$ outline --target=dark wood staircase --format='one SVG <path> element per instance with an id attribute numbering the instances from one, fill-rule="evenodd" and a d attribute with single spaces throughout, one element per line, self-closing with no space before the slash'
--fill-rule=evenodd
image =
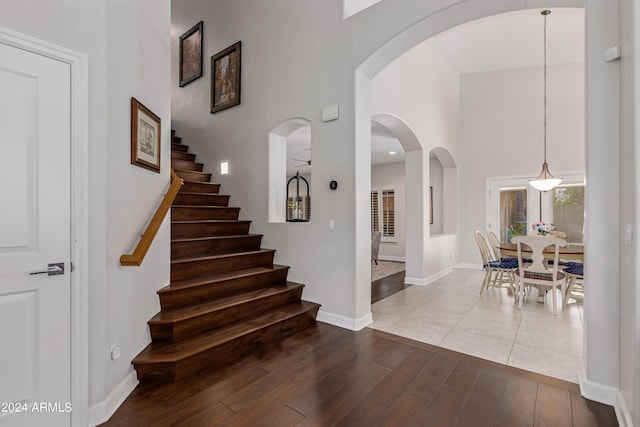
<path id="1" fill-rule="evenodd" d="M 287 281 L 288 267 L 273 264 L 274 250 L 261 248 L 262 235 L 249 234 L 250 221 L 238 220 L 239 208 L 229 206 L 229 196 L 219 194 L 219 184 L 210 183 L 211 174 L 203 172 L 203 164 L 195 162 L 196 157 L 172 130 L 172 168 L 185 182 L 173 203 L 171 210 L 171 274 L 170 285 L 158 291 L 162 311 L 148 321 L 153 341 L 132 361 L 140 381 L 157 380 L 174 380 L 212 366 L 221 367 L 277 341 L 313 324 L 320 305 L 301 300 L 304 285 Z"/>

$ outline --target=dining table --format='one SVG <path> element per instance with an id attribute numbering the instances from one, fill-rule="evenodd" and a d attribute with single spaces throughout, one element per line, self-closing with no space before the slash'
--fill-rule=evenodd
<path id="1" fill-rule="evenodd" d="M 567 243 L 567 246 L 559 248 L 559 260 L 568 261 L 579 261 L 584 262 L 584 243 Z M 502 256 L 516 257 L 518 256 L 516 244 L 509 242 L 500 242 L 499 248 Z M 553 244 L 543 250 L 543 256 L 547 259 L 554 259 L 555 255 L 555 250 Z M 538 287 L 538 296 L 537 300 L 540 304 L 544 302 L 544 290 L 540 287 Z M 530 257 L 532 253 L 524 248 L 523 247 L 522 252 L 523 257 Z"/>
<path id="2" fill-rule="evenodd" d="M 584 243 L 569 243 L 564 247 L 559 247 L 559 260 L 570 260 L 575 261 L 577 260 L 584 261 Z M 503 256 L 517 257 L 517 248 L 516 244 L 509 242 L 501 242 L 499 248 Z M 549 246 L 542 254 L 548 259 L 553 259 L 555 255 L 553 246 Z M 527 251 L 524 247 L 522 251 L 524 257 L 528 257 L 531 255 L 531 251 Z"/>

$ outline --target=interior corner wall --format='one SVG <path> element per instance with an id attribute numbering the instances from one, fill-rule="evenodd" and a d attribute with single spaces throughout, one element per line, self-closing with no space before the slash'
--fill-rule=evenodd
<path id="1" fill-rule="evenodd" d="M 406 235 L 405 216 L 406 202 L 405 179 L 405 162 L 395 162 L 371 166 L 371 188 L 380 190 L 385 189 L 395 189 L 395 237 L 394 241 L 382 241 L 380 245 L 379 259 L 397 261 L 405 261 Z"/>
<path id="2" fill-rule="evenodd" d="M 158 304 L 155 290 L 169 282 L 169 228 L 164 224 L 141 267 L 119 267 L 119 256 L 128 251 L 169 181 L 170 154 L 169 149 L 170 110 L 169 73 L 169 0 L 141 0 L 134 2 L 119 0 L 70 0 L 65 2 L 44 0 L 22 0 L 4 8 L 0 17 L 0 26 L 85 54 L 89 57 L 88 163 L 86 167 L 89 181 L 88 218 L 88 265 L 89 283 L 85 284 L 89 294 L 89 405 L 101 405 L 131 371 L 131 359 L 149 339 L 146 322 L 155 312 Z M 130 165 L 130 96 L 134 96 L 162 118 L 162 173 L 158 174 Z M 121 346 L 122 357 L 112 363 L 108 358 L 109 346 L 116 341 Z"/>
<path id="3" fill-rule="evenodd" d="M 488 221 L 485 217 L 486 195 L 486 178 L 491 177 L 530 174 L 532 178 L 539 174 L 543 159 L 543 71 L 541 67 L 463 74 L 461 78 L 461 126 L 463 155 L 459 163 L 460 182 L 459 207 L 460 263 L 482 264 L 473 238 L 475 230 L 486 231 Z M 547 156 L 550 169 L 557 176 L 560 171 L 585 170 L 584 69 L 583 63 L 548 66 L 548 95 Z"/>

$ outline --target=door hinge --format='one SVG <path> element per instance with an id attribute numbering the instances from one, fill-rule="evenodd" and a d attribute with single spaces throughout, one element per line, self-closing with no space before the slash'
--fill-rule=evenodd
<path id="1" fill-rule="evenodd" d="M 72 272 L 73 273 L 75 269 L 74 263 L 72 262 L 70 262 L 70 272 Z"/>

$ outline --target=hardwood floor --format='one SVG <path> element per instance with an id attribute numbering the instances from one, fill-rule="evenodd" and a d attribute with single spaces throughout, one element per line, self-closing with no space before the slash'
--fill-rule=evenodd
<path id="1" fill-rule="evenodd" d="M 613 408 L 581 398 L 578 385 L 498 364 L 367 328 L 355 332 L 318 322 L 314 325 L 265 350 L 261 354 L 247 357 L 224 369 L 203 370 L 186 379 L 164 384 L 144 383 L 136 388 L 105 426 L 147 425 L 152 426 L 379 426 L 581 426 L 616 426 L 617 422 Z"/>
<path id="2" fill-rule="evenodd" d="M 371 304 L 372 304 L 411 286 L 404 283 L 405 272 L 403 271 L 398 273 L 388 276 L 372 282 L 371 295 Z"/>

